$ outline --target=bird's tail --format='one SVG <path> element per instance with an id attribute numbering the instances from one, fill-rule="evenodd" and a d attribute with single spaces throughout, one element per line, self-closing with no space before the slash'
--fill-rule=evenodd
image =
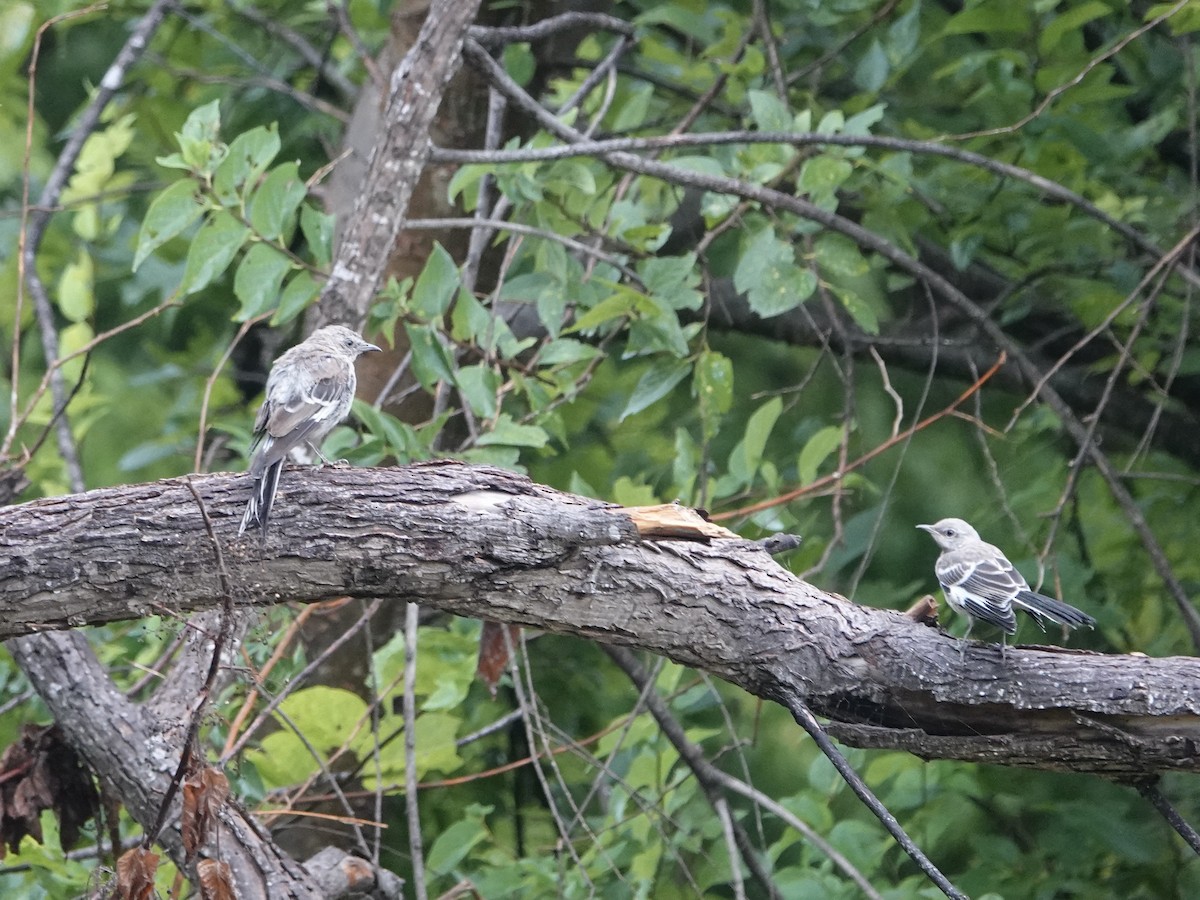
<path id="1" fill-rule="evenodd" d="M 1031 614 L 1043 630 L 1045 630 L 1043 618 L 1071 628 L 1085 627 L 1092 628 L 1096 625 L 1094 618 L 1078 609 L 1061 601 L 1029 590 L 1025 590 L 1018 593 L 1013 600 L 1013 604 Z"/>
<path id="2" fill-rule="evenodd" d="M 281 460 L 265 468 L 260 478 L 255 479 L 254 489 L 248 502 L 238 532 L 240 537 L 246 530 L 258 526 L 261 531 L 261 537 L 265 540 L 269 517 L 275 497 L 283 461 Z"/>

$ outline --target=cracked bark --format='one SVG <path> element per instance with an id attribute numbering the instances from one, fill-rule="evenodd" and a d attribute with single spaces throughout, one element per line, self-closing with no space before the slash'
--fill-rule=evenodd
<path id="1" fill-rule="evenodd" d="M 244 476 L 192 476 L 213 523 L 240 606 L 352 596 L 416 602 L 458 614 L 517 624 L 648 650 L 720 676 L 756 695 L 776 701 L 795 694 L 831 721 L 829 732 L 852 745 L 904 749 L 920 755 L 1138 778 L 1163 770 L 1200 770 L 1200 659 L 1105 655 L 1038 648 L 1011 649 L 1004 665 L 995 647 L 973 644 L 960 663 L 958 642 L 891 611 L 857 605 L 796 579 L 755 544 L 739 540 L 643 540 L 621 508 L 552 490 L 503 470 L 451 462 L 384 469 L 288 470 L 268 543 L 235 539 L 246 488 Z M 220 590 L 204 525 L 183 479 L 174 479 L 38 501 L 0 511 L 0 566 L 10 574 L 0 585 L 0 635 L 158 614 L 178 614 L 219 605 Z"/>

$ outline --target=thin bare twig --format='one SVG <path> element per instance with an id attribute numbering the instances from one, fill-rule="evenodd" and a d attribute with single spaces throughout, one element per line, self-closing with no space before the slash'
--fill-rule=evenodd
<path id="1" fill-rule="evenodd" d="M 907 834 L 899 823 L 874 794 L 838 749 L 805 703 L 799 697 L 790 695 L 784 698 L 785 704 L 799 725 L 811 736 L 851 789 L 879 820 L 909 856 L 935 885 L 947 896 L 955 900 L 969 900 L 967 895 L 954 886 Z"/>
<path id="2" fill-rule="evenodd" d="M 416 762 L 416 709 L 415 688 L 418 641 L 419 606 L 409 601 L 406 605 L 405 624 L 405 658 L 403 678 L 403 715 L 405 727 L 404 741 L 405 759 L 405 802 L 409 836 L 409 845 L 414 895 L 418 900 L 427 900 L 424 855 L 420 824 Z"/>
<path id="3" fill-rule="evenodd" d="M 1200 833 L 1189 823 L 1182 816 L 1160 791 L 1159 783 L 1157 779 L 1139 782 L 1136 786 L 1139 793 L 1152 804 L 1155 808 L 1196 854 L 1200 855 Z"/>
<path id="4" fill-rule="evenodd" d="M 903 431 L 896 434 L 856 459 L 847 463 L 843 470 L 835 472 L 775 497 L 744 507 L 711 515 L 712 521 L 721 521 L 752 514 L 761 510 L 784 504 L 804 495 L 822 490 L 833 485 L 848 473 L 857 469 L 892 447 L 954 412 L 958 407 L 976 393 L 1005 364 L 1007 357 L 1003 352 L 997 362 L 943 410 L 926 417 Z"/>

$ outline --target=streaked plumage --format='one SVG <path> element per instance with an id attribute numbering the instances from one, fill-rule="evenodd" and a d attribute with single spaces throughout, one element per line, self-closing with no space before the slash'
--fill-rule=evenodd
<path id="1" fill-rule="evenodd" d="M 267 380 L 266 395 L 255 422 L 250 473 L 254 480 L 254 488 L 241 522 L 238 535 L 258 525 L 264 538 L 282 467 L 292 450 L 306 445 L 319 453 L 319 444 L 349 412 L 356 390 L 355 360 L 364 352 L 380 350 L 346 327 L 335 325 L 318 329 L 304 341 L 282 354 L 273 365 Z"/>
<path id="2" fill-rule="evenodd" d="M 1094 627 L 1095 619 L 1070 605 L 1033 591 L 1026 580 L 997 547 L 981 540 L 975 529 L 962 519 L 947 518 L 931 525 L 917 525 L 919 529 L 929 532 L 942 551 L 935 565 L 935 573 L 950 606 L 968 617 L 967 635 L 977 619 L 1002 629 L 1005 635 L 1014 634 L 1017 628 L 1015 610 L 1020 609 L 1030 614 L 1044 631 L 1046 619 L 1070 627 Z"/>

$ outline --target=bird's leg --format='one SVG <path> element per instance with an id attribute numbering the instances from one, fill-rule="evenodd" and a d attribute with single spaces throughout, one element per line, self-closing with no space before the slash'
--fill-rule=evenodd
<path id="1" fill-rule="evenodd" d="M 321 459 L 321 464 L 313 467 L 317 469 L 327 465 L 338 468 L 350 465 L 348 459 L 341 459 L 332 462 L 322 454 L 319 448 L 312 443 L 306 441 L 306 444 L 313 453 Z"/>
<path id="2" fill-rule="evenodd" d="M 968 615 L 968 626 L 961 639 L 959 644 L 960 656 L 960 663 L 965 664 L 965 652 L 969 636 L 974 624 L 973 620 Z"/>
<path id="3" fill-rule="evenodd" d="M 1006 664 L 1007 659 L 1006 656 L 1006 633 L 1002 633 L 1001 644 L 1001 656 L 1002 664 Z"/>

